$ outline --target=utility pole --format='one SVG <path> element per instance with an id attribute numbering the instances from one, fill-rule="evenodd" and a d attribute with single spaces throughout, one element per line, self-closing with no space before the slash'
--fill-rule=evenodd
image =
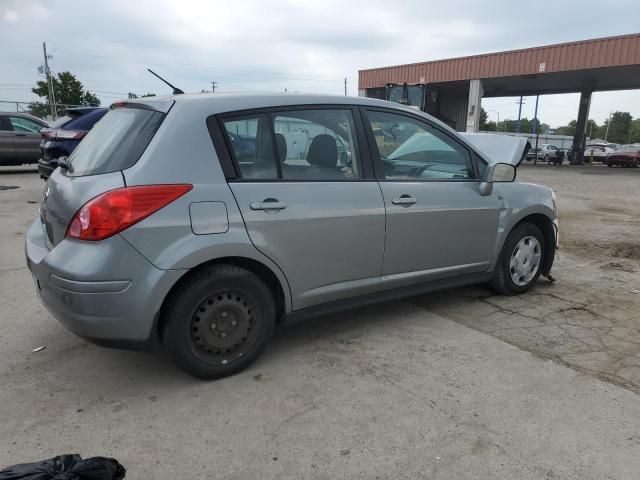
<path id="1" fill-rule="evenodd" d="M 48 57 L 46 49 L 46 42 L 43 42 L 44 65 L 45 69 L 45 73 L 47 77 L 48 89 L 48 96 L 50 107 L 50 112 L 53 120 L 55 120 L 56 116 L 55 99 L 53 89 L 53 82 L 50 71 L 48 63 Z"/>
<path id="2" fill-rule="evenodd" d="M 523 100 L 523 96 L 520 96 L 520 97 L 519 101 L 515 102 L 519 105 L 518 116 L 516 126 L 516 133 L 520 133 L 521 119 L 522 106 L 524 102 Z"/>
<path id="3" fill-rule="evenodd" d="M 536 134 L 535 135 L 536 142 L 535 140 L 536 155 L 534 161 L 534 165 L 538 164 L 537 163 L 538 155 L 538 146 L 539 138 L 537 126 L 538 121 L 537 117 L 539 100 L 539 95 L 537 95 L 536 98 L 534 118 L 532 124 L 532 134 Z"/>
<path id="4" fill-rule="evenodd" d="M 344 95 L 347 96 L 347 77 L 345 77 L 344 80 Z"/>
<path id="5" fill-rule="evenodd" d="M 604 140 L 607 141 L 609 129 L 611 121 L 612 116 L 612 112 L 610 110 L 610 114 L 607 123 L 607 127 Z"/>
<path id="6" fill-rule="evenodd" d="M 212 93 L 215 93 L 215 89 L 218 85 L 216 81 L 211 81 L 210 84 L 211 82 L 212 89 Z"/>

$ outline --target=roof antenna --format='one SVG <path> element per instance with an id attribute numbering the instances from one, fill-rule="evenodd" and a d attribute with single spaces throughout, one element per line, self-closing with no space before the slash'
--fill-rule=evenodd
<path id="1" fill-rule="evenodd" d="M 176 87 L 160 76 L 153 71 L 151 69 L 147 68 L 148 71 L 173 89 L 173 94 L 175 95 L 180 94 L 184 94 L 184 91 Z"/>

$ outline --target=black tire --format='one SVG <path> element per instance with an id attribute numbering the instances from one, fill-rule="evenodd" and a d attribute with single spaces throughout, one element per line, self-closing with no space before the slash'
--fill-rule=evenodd
<path id="1" fill-rule="evenodd" d="M 545 253 L 545 243 L 543 234 L 537 226 L 533 224 L 524 222 L 518 225 L 510 232 L 504 244 L 497 261 L 491 286 L 496 292 L 507 295 L 521 294 L 529 290 L 537 281 L 541 272 L 541 266 Z M 510 266 L 511 257 L 519 241 L 527 237 L 535 237 L 540 246 L 540 253 L 541 257 L 537 271 L 531 280 L 524 285 L 518 285 L 512 280 Z"/>
<path id="2" fill-rule="evenodd" d="M 264 282 L 253 273 L 236 265 L 213 265 L 196 271 L 184 280 L 168 299 L 162 318 L 164 327 L 162 336 L 165 347 L 171 359 L 183 370 L 196 378 L 205 379 L 214 379 L 232 375 L 246 368 L 259 357 L 272 335 L 275 327 L 276 308 L 273 294 Z"/>
<path id="3" fill-rule="evenodd" d="M 544 161 L 548 163 L 550 163 L 550 158 L 548 154 L 544 156 Z"/>

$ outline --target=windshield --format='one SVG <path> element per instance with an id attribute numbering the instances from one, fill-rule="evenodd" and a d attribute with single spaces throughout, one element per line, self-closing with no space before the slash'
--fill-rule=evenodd
<path id="1" fill-rule="evenodd" d="M 164 117 L 162 113 L 151 110 L 136 108 L 118 108 L 108 112 L 94 127 L 80 143 L 69 158 L 70 167 L 66 174 L 70 176 L 79 176 L 109 173 L 128 168 L 135 164 L 143 152 L 158 128 Z"/>
<path id="2" fill-rule="evenodd" d="M 418 132 L 413 134 L 410 138 L 403 143 L 396 149 L 388 155 L 387 159 L 391 160 L 394 159 L 425 151 L 456 152 L 453 148 L 435 136 L 427 132 Z"/>

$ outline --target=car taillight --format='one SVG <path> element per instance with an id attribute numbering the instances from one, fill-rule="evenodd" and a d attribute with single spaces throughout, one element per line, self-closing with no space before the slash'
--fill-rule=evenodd
<path id="1" fill-rule="evenodd" d="M 54 129 L 41 129 L 41 135 L 47 140 L 52 140 L 61 139 L 66 140 L 70 139 L 77 140 L 81 140 L 85 136 L 87 132 L 83 131 L 70 130 Z"/>
<path id="2" fill-rule="evenodd" d="M 79 140 L 83 138 L 86 134 L 87 132 L 83 131 L 67 130 L 58 130 L 56 134 L 56 138 L 59 139 L 70 139 Z"/>
<path id="3" fill-rule="evenodd" d="M 66 237 L 90 241 L 102 240 L 120 232 L 135 224 L 174 201 L 191 190 L 194 186 L 187 184 L 178 185 L 154 185 L 126 187 L 105 192 L 89 201 L 74 215 L 67 229 Z"/>

